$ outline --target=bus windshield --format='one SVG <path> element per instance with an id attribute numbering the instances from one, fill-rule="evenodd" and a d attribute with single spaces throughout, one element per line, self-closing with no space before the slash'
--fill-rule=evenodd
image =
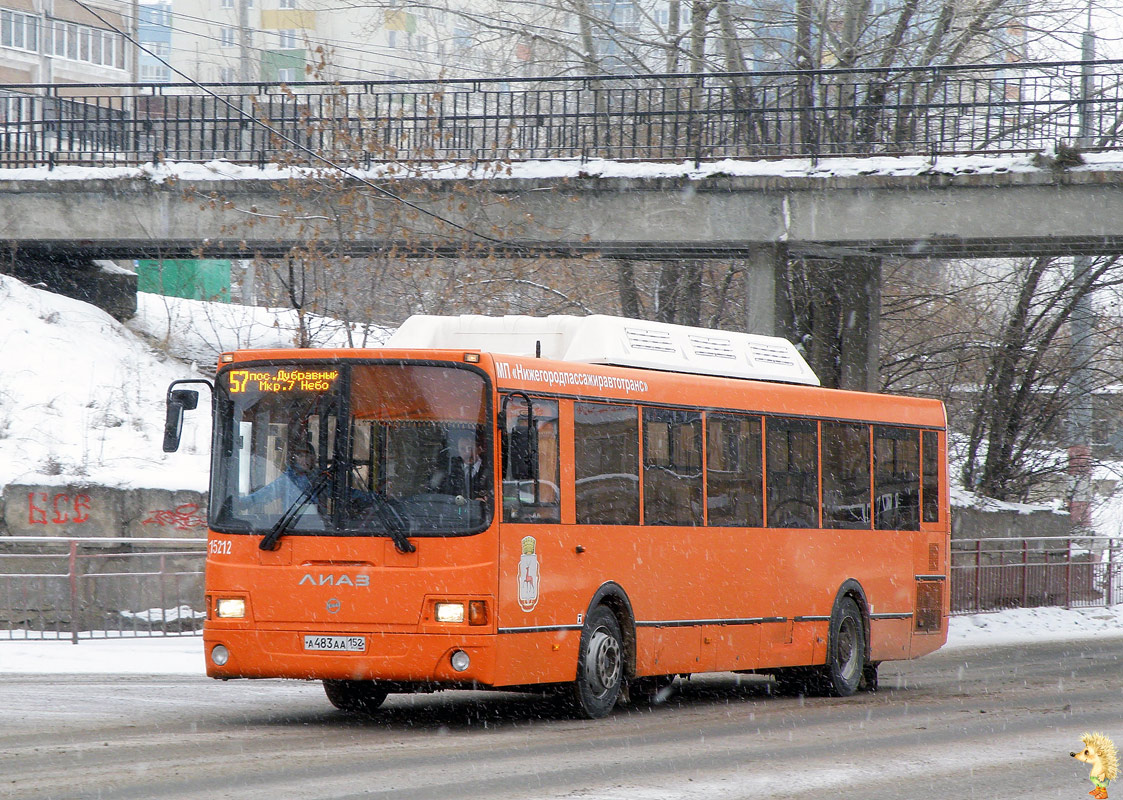
<path id="1" fill-rule="evenodd" d="M 299 362 L 281 365 L 273 362 L 266 365 L 234 365 L 219 374 L 216 389 L 216 416 L 210 514 L 211 529 L 227 533 L 370 535 L 414 536 L 470 534 L 486 528 L 494 506 L 490 394 L 485 374 L 473 367 L 424 363 Z"/>

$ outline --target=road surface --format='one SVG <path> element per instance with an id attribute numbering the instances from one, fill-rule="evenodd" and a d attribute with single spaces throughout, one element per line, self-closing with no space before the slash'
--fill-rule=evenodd
<path id="1" fill-rule="evenodd" d="M 655 707 L 618 709 L 608 718 L 594 722 L 561 717 L 552 701 L 534 696 L 492 693 L 451 693 L 391 698 L 375 719 L 351 718 L 331 708 L 318 684 L 286 681 L 217 682 L 201 678 L 0 675 L 0 798 L 143 800 L 263 800 L 363 798 L 450 800 L 454 798 L 581 800 L 769 800 L 773 798 L 850 798 L 866 800 L 953 798 L 1086 798 L 1088 768 L 1068 757 L 1084 730 L 1102 730 L 1123 745 L 1123 638 L 941 652 L 914 662 L 882 665 L 880 692 L 845 699 L 773 697 L 759 678 L 721 675 L 681 683 L 669 701 Z"/>

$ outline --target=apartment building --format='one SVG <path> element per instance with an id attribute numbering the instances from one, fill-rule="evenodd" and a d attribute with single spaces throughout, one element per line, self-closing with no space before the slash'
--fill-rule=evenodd
<path id="1" fill-rule="evenodd" d="M 124 33 L 132 33 L 132 18 L 129 5 L 118 0 L 98 0 L 96 6 L 89 6 L 93 12 L 71 0 L 0 0 L 0 83 L 52 83 L 57 84 L 126 82 L 134 78 L 135 52 Z"/>

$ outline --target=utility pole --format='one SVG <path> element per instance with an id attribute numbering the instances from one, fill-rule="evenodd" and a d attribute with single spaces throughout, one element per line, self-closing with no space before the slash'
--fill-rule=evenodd
<path id="1" fill-rule="evenodd" d="M 1068 470 L 1071 477 L 1070 519 L 1074 531 L 1091 531 L 1092 471 L 1093 390 L 1095 385 L 1090 361 L 1094 357 L 1093 334 L 1093 309 L 1089 292 L 1074 305 L 1070 320 L 1070 328 L 1074 369 L 1072 383 L 1074 396 L 1069 416 Z M 1090 103 L 1094 91 L 1092 62 L 1095 57 L 1095 35 L 1092 30 L 1091 7 L 1089 2 L 1087 28 L 1082 37 L 1082 66 L 1078 139 L 1076 145 L 1079 151 L 1092 146 L 1093 126 Z M 1091 271 L 1091 257 L 1077 254 L 1073 259 L 1073 284 L 1078 289 Z"/>
<path id="2" fill-rule="evenodd" d="M 251 47 L 251 31 L 249 17 L 249 8 L 250 0 L 237 0 L 238 4 L 239 48 L 239 82 L 251 82 L 255 80 L 252 74 Z"/>

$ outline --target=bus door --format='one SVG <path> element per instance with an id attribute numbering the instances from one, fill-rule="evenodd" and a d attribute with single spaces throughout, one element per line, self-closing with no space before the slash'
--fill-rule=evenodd
<path id="1" fill-rule="evenodd" d="M 521 391 L 501 396 L 499 421 L 501 444 L 501 515 L 497 627 L 510 640 L 504 644 L 504 660 L 516 672 L 520 671 L 538 681 L 567 680 L 574 676 L 565 672 L 564 646 L 554 649 L 552 639 L 564 638 L 558 627 L 564 623 L 577 623 L 576 598 L 569 591 L 565 571 L 575 569 L 575 556 L 561 532 L 559 402 L 551 399 L 533 398 Z M 558 657 L 540 659 L 543 650 Z"/>

